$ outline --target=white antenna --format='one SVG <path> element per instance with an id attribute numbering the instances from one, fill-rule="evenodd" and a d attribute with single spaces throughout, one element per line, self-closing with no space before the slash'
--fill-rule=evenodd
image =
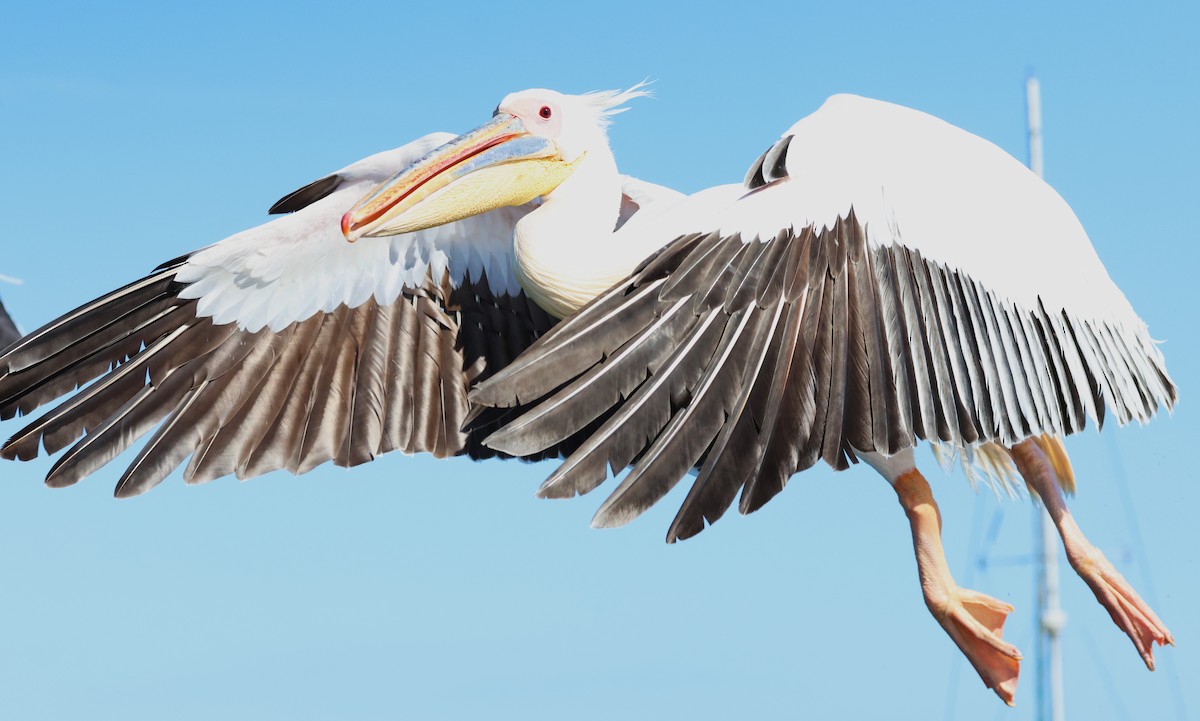
<path id="1" fill-rule="evenodd" d="M 1065 721 L 1060 633 L 1066 622 L 1066 616 L 1060 605 L 1056 530 L 1048 514 L 1036 504 L 1033 506 L 1038 582 L 1037 673 L 1038 720 Z M 1035 75 L 1031 73 L 1027 76 L 1026 89 L 1029 153 L 1029 168 L 1040 177 L 1044 177 L 1040 97 L 1040 85 Z"/>

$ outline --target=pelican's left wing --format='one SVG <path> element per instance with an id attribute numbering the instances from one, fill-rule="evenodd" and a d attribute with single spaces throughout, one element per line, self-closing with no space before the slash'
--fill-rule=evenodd
<path id="1" fill-rule="evenodd" d="M 622 525 L 656 502 L 693 468 L 700 470 L 667 538 L 687 538 L 721 516 L 740 491 L 742 512 L 754 511 L 782 489 L 789 477 L 821 460 L 845 468 L 857 449 L 890 455 L 925 438 L 967 449 L 992 441 L 1011 443 L 1033 435 L 1078 432 L 1089 416 L 1101 423 L 1107 406 L 1121 422 L 1148 419 L 1160 406 L 1171 407 L 1177 394 L 1153 340 L 1102 266 L 1073 213 L 1052 189 L 996 146 L 923 113 L 864 98 L 838 96 L 795 126 L 753 165 L 743 186 L 727 186 L 700 193 L 659 218 L 632 219 L 625 232 L 651 234 L 667 244 L 632 275 L 549 333 L 503 371 L 475 389 L 471 399 L 490 406 L 528 406 L 522 413 L 484 443 L 512 454 L 532 453 L 599 423 L 543 485 L 541 495 L 561 497 L 592 491 L 609 475 L 633 467 L 596 514 L 596 525 Z"/>
<path id="2" fill-rule="evenodd" d="M 466 394 L 471 382 L 514 357 L 554 321 L 526 298 L 515 281 L 510 262 L 513 226 L 528 208 L 506 208 L 419 233 L 347 243 L 340 230 L 341 215 L 368 190 L 451 137 L 439 133 L 348 166 L 283 198 L 271 210 L 289 214 L 166 264 L 148 276 L 85 305 L 23 338 L 0 357 L 0 418 L 8 419 L 67 396 L 5 443 L 0 456 L 25 460 L 66 449 L 49 473 L 47 484 L 67 486 L 101 467 L 147 433 L 154 432 L 117 484 L 118 496 L 147 491 L 189 457 L 185 479 L 195 483 L 234 472 L 245 479 L 280 467 L 299 473 L 331 459 L 340 466 L 358 464 L 393 449 L 411 453 L 495 455 L 460 430 L 469 411 Z"/>

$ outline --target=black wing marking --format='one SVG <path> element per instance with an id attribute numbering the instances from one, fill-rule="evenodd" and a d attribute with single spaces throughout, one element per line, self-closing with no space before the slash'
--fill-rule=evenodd
<path id="1" fill-rule="evenodd" d="M 18 329 L 15 323 L 5 308 L 2 302 L 0 302 L 0 350 L 6 348 L 20 338 L 21 334 Z"/>
<path id="2" fill-rule="evenodd" d="M 289 213 L 300 210 L 332 193 L 343 184 L 344 178 L 336 173 L 312 182 L 286 195 L 274 203 L 268 211 L 270 215 Z"/>
<path id="3" fill-rule="evenodd" d="M 752 190 L 762 187 L 776 180 L 788 177 L 789 171 L 787 164 L 787 151 L 794 136 L 788 135 L 776 142 L 753 163 L 745 176 L 744 183 L 748 190 Z"/>

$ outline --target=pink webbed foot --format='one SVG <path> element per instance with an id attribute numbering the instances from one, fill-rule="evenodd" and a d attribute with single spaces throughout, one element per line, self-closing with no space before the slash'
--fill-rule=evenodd
<path id="1" fill-rule="evenodd" d="M 909 518 L 920 579 L 926 604 L 931 613 L 971 663 L 987 687 L 991 689 L 1008 705 L 1013 705 L 1020 667 L 1021 654 L 1015 647 L 1002 639 L 1003 625 L 1013 608 L 1008 604 L 973 590 L 961 588 L 954 581 L 947 565 L 941 541 L 941 518 L 927 481 L 914 468 L 895 477 L 893 486 Z"/>
<path id="2" fill-rule="evenodd" d="M 1002 639 L 1003 627 L 1007 617 L 1014 609 L 1011 605 L 975 591 L 954 586 L 944 594 L 927 594 L 927 604 L 935 618 L 971 663 L 987 687 L 991 689 L 1008 705 L 1013 706 L 1022 656 L 1016 647 Z"/>
<path id="3" fill-rule="evenodd" d="M 1029 486 L 1039 495 L 1058 530 L 1069 562 L 1076 572 L 1087 584 L 1119 628 L 1127 634 L 1148 668 L 1154 671 L 1153 645 L 1175 644 L 1169 630 L 1100 551 L 1088 541 L 1067 509 L 1055 468 L 1037 439 L 1028 439 L 1012 447 L 1011 453 L 1018 470 Z M 1065 457 L 1065 452 L 1058 445 L 1058 450 Z"/>
<path id="4" fill-rule="evenodd" d="M 1162 646 L 1168 644 L 1174 645 L 1174 640 L 1170 632 L 1149 606 L 1141 598 L 1101 552 L 1085 540 L 1074 540 L 1067 544 L 1067 557 L 1073 568 L 1092 590 L 1098 600 L 1106 609 L 1116 625 L 1128 635 L 1148 668 L 1153 671 L 1155 667 L 1153 653 L 1154 643 Z"/>

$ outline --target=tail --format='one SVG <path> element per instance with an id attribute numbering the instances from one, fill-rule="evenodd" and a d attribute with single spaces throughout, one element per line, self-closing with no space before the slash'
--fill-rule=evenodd
<path id="1" fill-rule="evenodd" d="M 945 444 L 931 443 L 935 456 L 944 469 L 949 471 L 958 459 L 968 479 L 975 488 L 981 482 L 990 487 L 999 495 L 1002 490 L 1014 498 L 1018 496 L 1020 476 L 1007 449 L 997 442 L 987 442 L 977 446 L 955 449 Z M 1073 496 L 1076 491 L 1075 479 L 1070 461 L 1060 436 L 1053 434 L 1044 434 L 1033 438 L 1051 462 L 1060 486 L 1064 493 Z M 1037 494 L 1028 489 L 1032 496 Z"/>

